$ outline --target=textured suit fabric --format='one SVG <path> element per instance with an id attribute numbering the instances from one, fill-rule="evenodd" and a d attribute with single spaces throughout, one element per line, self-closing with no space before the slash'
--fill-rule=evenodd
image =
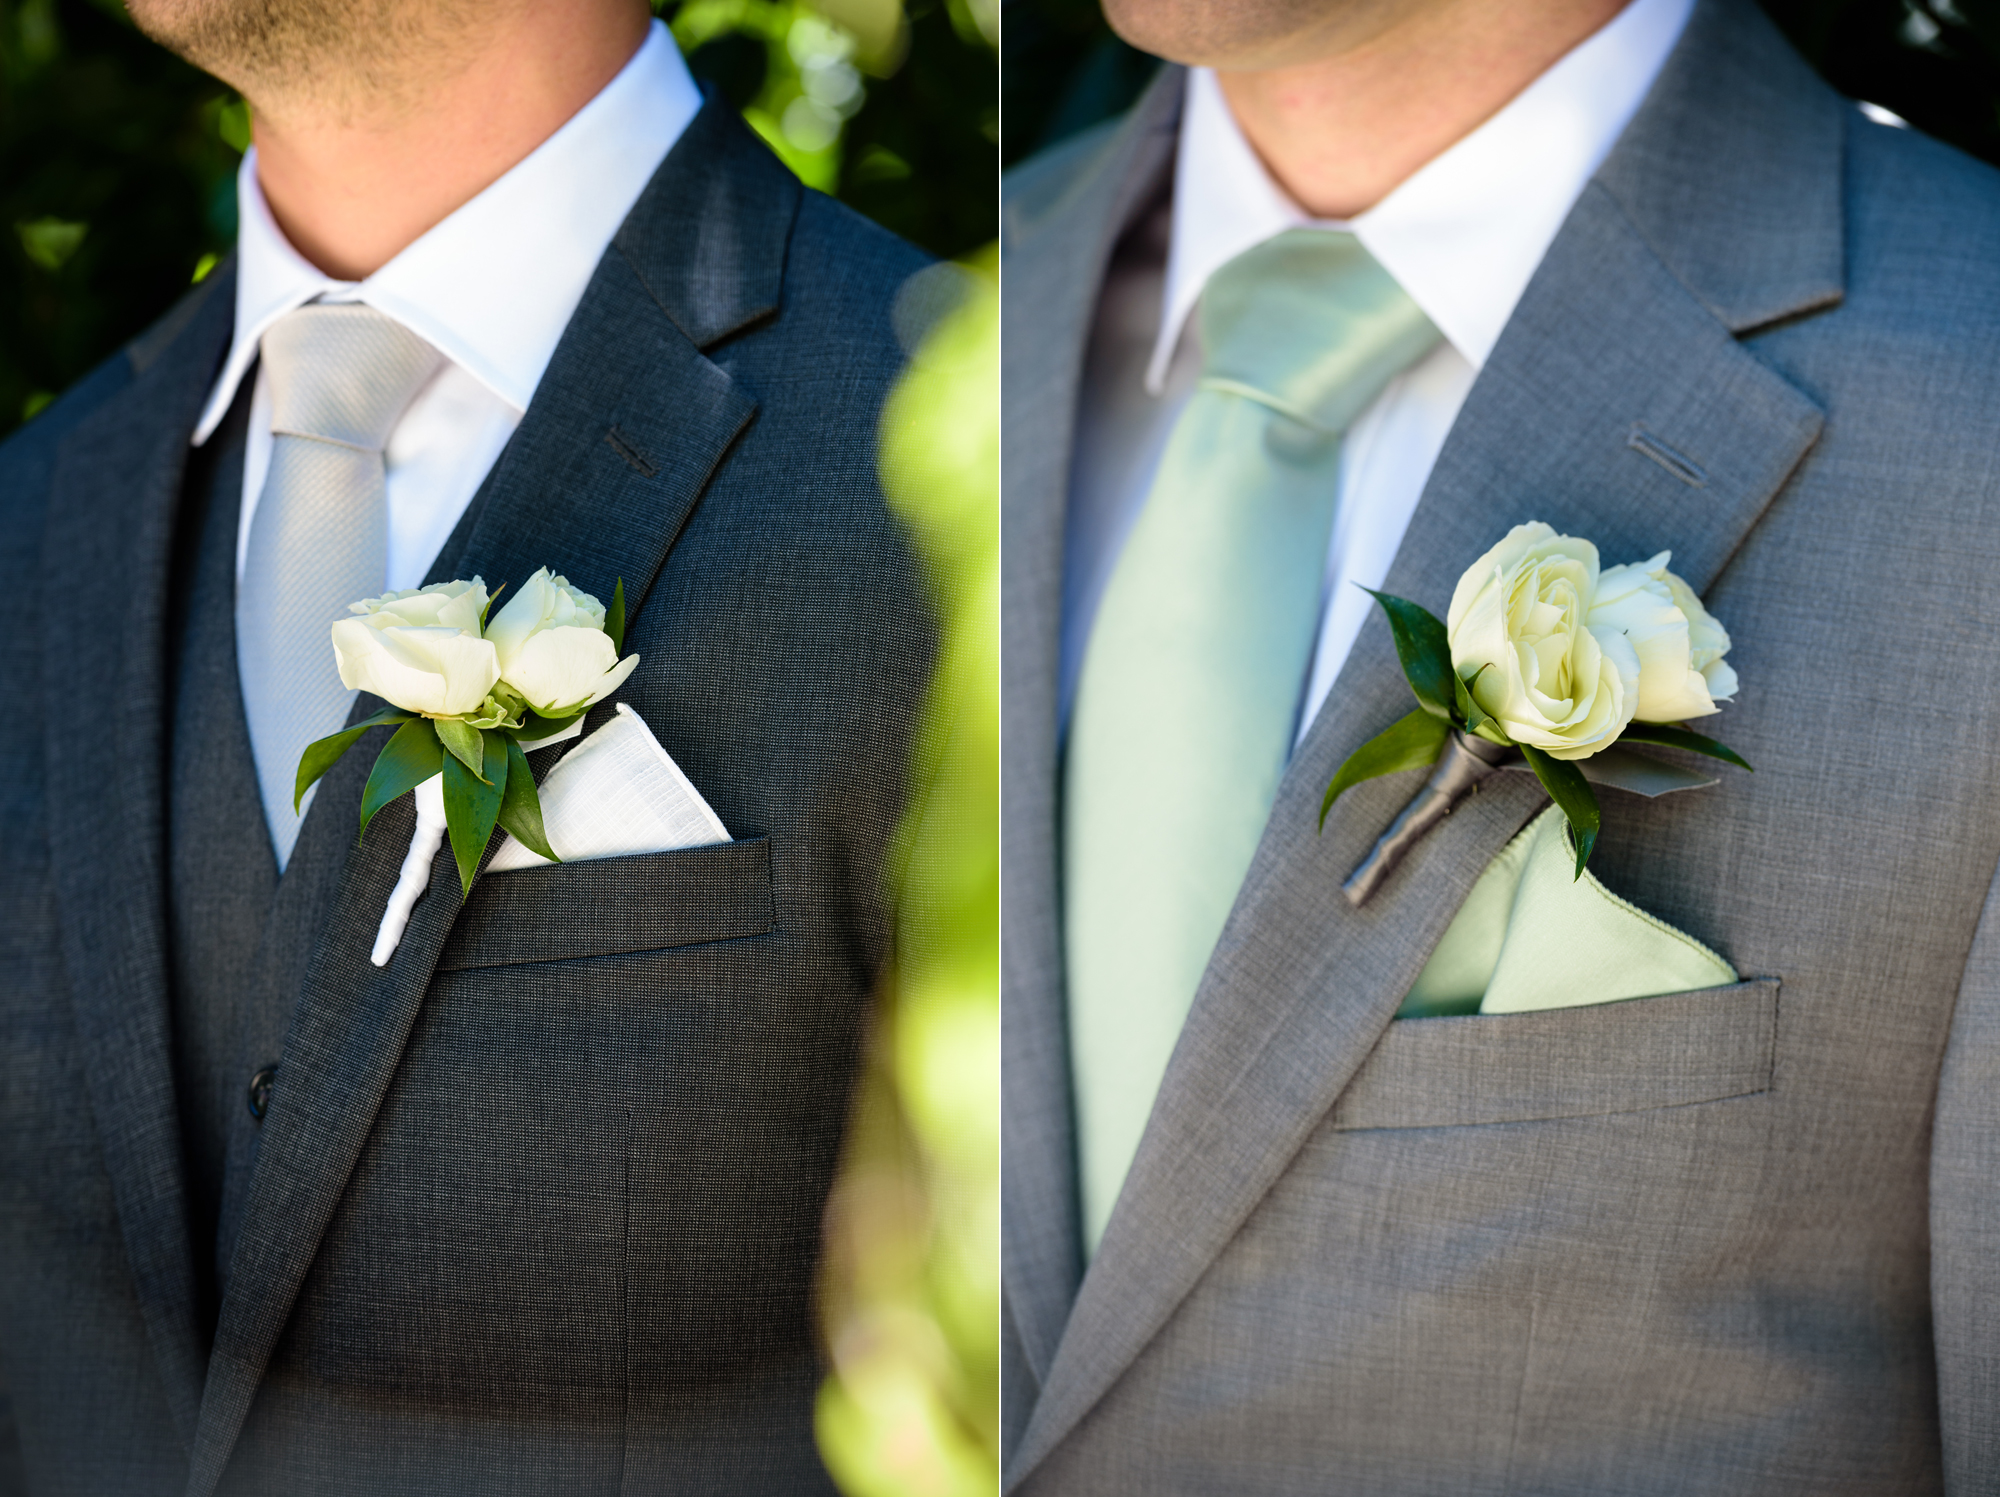
<path id="1" fill-rule="evenodd" d="M 1299 751 L 1192 1010 L 1100 1252 L 1079 1271 L 1063 1080 L 1053 869 L 1055 621 L 1068 426 L 1096 276 L 1166 167 L 1180 80 L 1169 72 L 1126 122 L 1017 178 L 1006 211 L 1004 921 L 1009 1485 L 1018 1492 L 1977 1493 L 2000 1484 L 2000 1347 L 1993 881 L 2000 850 L 1994 569 L 2000 560 L 2000 178 L 1917 133 L 1876 127 L 1824 88 L 1750 5 L 1703 0 L 1649 98 L 1564 225 L 1465 404 L 1385 586 L 1440 610 L 1459 572 L 1512 524 L 1537 517 L 1626 558 L 1666 549 L 1731 630 L 1744 689 L 1716 729 L 1759 770 L 1657 803 L 1608 794 L 1596 870 L 1611 889 L 1717 950 L 1745 977 L 1732 987 L 1597 1008 L 1395 1022 L 1395 1008 L 1482 869 L 1545 802 L 1526 777 L 1500 776 L 1458 810 L 1359 912 L 1338 887 L 1415 788 L 1400 776 L 1351 790 L 1316 836 L 1319 794 L 1344 756 L 1409 708 L 1386 628 L 1372 620 Z"/>
<path id="2" fill-rule="evenodd" d="M 437 568 L 513 581 L 548 563 L 601 596 L 623 577 L 640 666 L 623 691 L 739 839 L 736 844 L 522 872 L 482 881 L 462 906 L 446 852 L 390 966 L 367 957 L 414 822 L 407 799 L 381 813 L 357 848 L 353 817 L 378 733 L 331 773 L 305 823 L 252 960 L 244 1053 L 268 1024 L 281 1066 L 267 1119 L 230 1136 L 220 1231 L 234 1242 L 209 1335 L 199 1302 L 172 1051 L 164 759 L 172 538 L 184 518 L 188 435 L 230 331 L 226 275 L 0 449 L 0 549 L 51 612 L 42 641 L 0 663 L 0 683 L 24 707 L 0 729 L 0 1065 L 0 1367 L 33 1493 L 796 1492 L 829 1488 L 812 1442 L 812 1276 L 863 1018 L 893 932 L 879 890 L 934 634 L 913 559 L 874 475 L 878 408 L 901 364 L 890 302 L 922 257 L 794 181 L 724 108 L 711 102 L 675 147 L 607 253 L 523 421 Z M 118 604 L 88 618 L 90 579 Z M 94 681 L 95 721 L 73 709 Z"/>

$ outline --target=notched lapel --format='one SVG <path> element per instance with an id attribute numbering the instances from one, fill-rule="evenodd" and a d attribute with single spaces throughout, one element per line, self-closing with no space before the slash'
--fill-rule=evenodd
<path id="1" fill-rule="evenodd" d="M 787 246 L 805 189 L 721 99 L 712 92 L 639 200 L 613 242 L 653 299 L 696 348 L 705 350 L 778 311 Z"/>
<path id="2" fill-rule="evenodd" d="M 1838 246 L 1839 220 L 1805 219 L 1802 244 L 1779 244 L 1780 265 L 1741 266 L 1725 251 L 1736 184 L 1710 162 L 1707 182 L 1656 178 L 1624 167 L 1706 99 L 1697 77 L 1712 46 L 1751 45 L 1705 4 L 1661 83 L 1666 103 L 1643 112 L 1605 170 L 1625 186 L 1616 198 L 1600 181 L 1587 188 L 1536 275 L 1455 423 L 1384 586 L 1442 614 L 1461 571 L 1514 524 L 1535 518 L 1598 543 L 1608 565 L 1673 550 L 1675 570 L 1705 592 L 1818 436 L 1824 413 L 1736 339 L 1719 314 L 1732 288 L 1697 277 L 1724 267 L 1741 286 L 1759 285 L 1754 323 L 1834 304 L 1825 282 L 1827 233 Z M 1350 790 L 1316 835 L 1318 799 L 1340 761 L 1411 707 L 1385 624 L 1372 617 L 1284 779 L 1260 848 L 1196 997 L 1129 1176 L 1076 1301 L 1031 1423 L 1007 1474 L 1014 1486 L 1077 1425 L 1157 1333 L 1264 1196 L 1366 1058 L 1478 874 L 1543 800 L 1527 777 L 1499 776 L 1431 835 L 1363 910 L 1350 909 L 1338 887 L 1412 792 L 1415 776 L 1399 775 Z M 1640 227 L 1664 195 L 1695 223 L 1679 226 L 1680 263 L 1670 266 Z M 1815 186 L 1839 178 L 1838 133 L 1820 132 L 1820 155 L 1790 167 Z M 1793 114 L 1819 121 L 1823 90 L 1809 78 Z"/>
<path id="3" fill-rule="evenodd" d="M 513 587 L 544 565 L 609 603 L 615 581 L 623 580 L 629 619 L 640 610 L 668 551 L 733 442 L 753 418 L 757 403 L 699 351 L 647 296 L 628 260 L 616 248 L 607 255 L 573 328 L 537 393 L 533 409 L 491 473 L 464 554 L 447 570 Z M 603 347 L 605 332 L 616 329 L 615 347 Z"/>
<path id="4" fill-rule="evenodd" d="M 637 613 L 696 503 L 757 405 L 690 341 L 689 325 L 722 336 L 774 311 L 795 200 L 766 174 L 762 194 L 738 184 L 734 196 L 701 190 L 711 172 L 783 170 L 746 154 L 722 131 L 709 156 L 690 163 L 683 154 L 700 144 L 691 125 L 602 261 L 516 434 L 486 480 L 462 555 L 440 558 L 436 572 L 514 585 L 545 565 L 608 601 L 616 578 L 624 581 L 629 616 Z M 281 1084 L 264 1127 L 203 1399 L 189 1497 L 208 1497 L 225 1468 L 258 1384 L 382 1103 L 459 907 L 457 870 L 446 847 L 389 966 L 375 969 L 367 957 L 415 823 L 407 797 L 381 813 L 358 849 L 350 831 L 371 747 L 365 742 L 328 778 L 300 836 L 306 855 L 344 860 L 325 933 L 310 962 L 280 1066 Z M 690 201 L 736 217 L 702 229 L 703 276 L 692 282 L 670 262 L 688 243 L 640 219 L 687 212 Z M 733 243 L 742 256 L 734 279 L 712 245 Z M 677 318 L 641 275 L 678 290 Z M 331 817 L 342 835 L 314 825 Z"/>
<path id="5" fill-rule="evenodd" d="M 140 1306 L 180 1434 L 192 1442 L 203 1371 L 178 1115 L 174 1097 L 166 940 L 164 788 L 169 567 L 191 432 L 226 345 L 233 318 L 233 279 L 220 272 L 214 284 L 176 310 L 146 343 L 144 369 L 64 439 L 53 476 L 44 538 L 43 575 L 53 598 L 112 597 L 119 607 L 100 614 L 48 606 L 44 679 L 51 694 L 46 730 L 50 839 L 65 971 L 91 1086 L 90 1096 Z"/>

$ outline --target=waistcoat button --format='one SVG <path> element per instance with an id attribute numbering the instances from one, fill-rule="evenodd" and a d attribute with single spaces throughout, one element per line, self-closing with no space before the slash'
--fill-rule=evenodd
<path id="1" fill-rule="evenodd" d="M 247 1100 L 249 1110 L 253 1118 L 261 1123 L 267 1112 L 277 1069 L 275 1065 L 262 1068 L 252 1076 L 249 1086 Z"/>

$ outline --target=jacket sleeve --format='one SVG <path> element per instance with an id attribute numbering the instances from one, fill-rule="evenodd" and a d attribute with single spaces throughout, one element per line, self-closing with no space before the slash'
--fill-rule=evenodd
<path id="1" fill-rule="evenodd" d="M 1930 1170 L 1931 1286 L 1943 1460 L 1948 1497 L 1991 1492 L 2000 1481 L 2000 877 L 1990 890 L 1966 965 L 1940 1075 Z"/>

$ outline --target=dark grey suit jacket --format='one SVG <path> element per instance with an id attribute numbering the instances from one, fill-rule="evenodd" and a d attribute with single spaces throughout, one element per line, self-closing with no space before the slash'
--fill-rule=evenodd
<path id="1" fill-rule="evenodd" d="M 1525 776 L 1480 791 L 1358 912 L 1339 886 L 1415 788 L 1401 775 L 1349 792 L 1316 836 L 1319 796 L 1344 756 L 1411 706 L 1385 626 L 1372 619 L 1296 757 L 1177 1046 L 1123 1193 L 1087 1272 L 1078 1245 L 1056 876 L 1056 669 L 1068 455 L 1083 351 L 1106 258 L 1169 171 L 1181 80 L 1170 71 L 1126 121 L 1020 171 L 1005 208 L 1003 785 L 1006 1411 L 1012 1488 L 1035 1493 L 1701 1494 L 1985 1492 L 2000 1486 L 2000 720 L 2000 176 L 1915 133 L 1873 125 L 1819 82 L 1747 0 L 1700 0 L 1677 53 L 1551 246 L 1451 431 L 1385 585 L 1442 612 L 1459 572 L 1515 523 L 1538 517 L 1625 562 L 1665 550 L 1731 629 L 1743 690 L 1717 730 L 1758 768 L 1699 794 L 1650 802 L 1608 793 L 1596 869 L 1612 888 L 1726 955 L 1747 980 L 1722 990 L 1550 1012 L 1394 1022 L 1397 1006 L 1482 868 L 1545 801 Z"/>
<path id="2" fill-rule="evenodd" d="M 0 551 L 25 621 L 0 661 L 0 1285 L 0 1364 L 29 1490 L 46 1493 L 799 1491 L 827 1486 L 812 1443 L 814 1265 L 864 1014 L 891 935 L 881 890 L 907 747 L 933 644 L 920 579 L 875 479 L 878 408 L 901 363 L 890 304 L 921 256 L 795 180 L 713 101 L 669 155 L 608 251 L 444 573 L 515 582 L 546 563 L 603 597 L 623 577 L 640 668 L 619 695 L 641 713 L 738 839 L 727 845 L 496 875 L 460 906 L 445 854 L 390 966 L 368 964 L 372 935 L 413 825 L 407 797 L 353 845 L 367 743 L 328 777 L 271 913 L 300 949 L 262 969 L 292 1017 L 213 1331 L 200 1312 L 170 1058 L 162 811 L 170 548 L 192 426 L 231 333 L 227 278 L 203 290 L 0 449 Z"/>

